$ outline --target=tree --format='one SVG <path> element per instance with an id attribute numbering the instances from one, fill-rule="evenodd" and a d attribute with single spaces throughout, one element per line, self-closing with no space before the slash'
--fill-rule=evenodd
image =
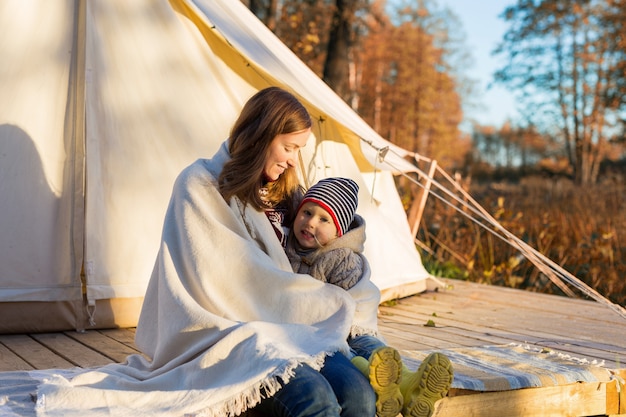
<path id="1" fill-rule="evenodd" d="M 552 150 L 550 146 L 551 142 L 550 138 L 543 135 L 532 126 L 524 127 L 516 127 L 509 122 L 497 129 L 491 126 L 483 126 L 475 124 L 472 137 L 474 154 L 472 158 L 472 162 L 483 168 L 487 166 L 491 168 L 502 168 L 510 172 L 516 171 L 523 175 L 528 172 L 547 156 L 551 156 Z"/>
<path id="2" fill-rule="evenodd" d="M 368 32 L 363 36 L 357 60 L 359 66 L 358 111 L 381 135 L 404 148 L 427 155 L 448 167 L 462 164 L 465 149 L 459 146 L 461 142 L 458 126 L 462 118 L 461 102 L 457 87 L 456 79 L 452 77 L 445 59 L 447 51 L 443 42 L 438 42 L 445 30 L 439 31 L 440 19 L 432 14 L 425 5 L 402 7 L 393 21 L 382 13 L 380 4 L 375 2 L 368 22 Z"/>
<path id="3" fill-rule="evenodd" d="M 331 19 L 333 8 L 330 0 L 241 0 L 253 13 L 280 38 L 283 43 L 288 47 L 319 76 L 322 76 L 328 43 Z"/>
<path id="4" fill-rule="evenodd" d="M 398 9 L 394 24 L 387 14 L 383 0 L 332 0 L 281 0 L 279 4 L 275 32 L 280 39 L 384 137 L 407 149 L 429 155 L 444 167 L 462 166 L 469 143 L 458 129 L 462 116 L 460 91 L 461 83 L 448 60 L 451 56 L 449 27 L 445 27 L 446 17 L 431 13 L 434 0 L 420 0 L 418 5 L 409 4 Z M 269 5 L 268 0 L 248 0 L 251 8 L 253 2 L 266 6 L 258 9 L 264 13 Z M 458 27 L 454 22 L 449 26 Z"/>
<path id="5" fill-rule="evenodd" d="M 518 0 L 517 4 L 506 9 L 503 16 L 510 26 L 496 52 L 508 56 L 508 64 L 496 72 L 496 80 L 520 92 L 519 101 L 528 109 L 534 109 L 529 114 L 529 121 L 548 132 L 551 126 L 557 126 L 558 130 L 554 133 L 563 143 L 563 148 L 572 168 L 575 182 L 580 185 L 593 184 L 597 179 L 600 165 L 607 152 L 607 142 L 615 132 L 614 120 L 618 109 L 617 104 L 605 100 L 613 82 L 612 75 L 618 62 L 615 51 L 607 39 L 606 17 L 611 13 L 606 0 Z"/>
<path id="6" fill-rule="evenodd" d="M 361 0 L 335 0 L 335 5 L 331 25 L 326 57 L 323 74 L 323 80 L 341 97 L 348 102 L 350 101 L 351 92 L 349 86 L 350 57 L 352 53 L 352 49 L 358 32 L 357 11 L 365 6 Z"/>
<path id="7" fill-rule="evenodd" d="M 607 93 L 605 98 L 607 107 L 624 109 L 626 106 L 626 0 L 608 0 L 607 5 L 607 12 L 601 18 L 601 25 L 606 29 L 606 34 L 605 38 L 608 43 L 608 46 L 615 61 L 610 70 L 609 79 L 613 82 L 607 86 Z M 622 110 L 619 116 L 621 124 L 621 131 L 624 132 L 626 123 L 626 116 Z M 622 134 L 621 138 L 615 138 L 624 142 L 624 135 Z"/>

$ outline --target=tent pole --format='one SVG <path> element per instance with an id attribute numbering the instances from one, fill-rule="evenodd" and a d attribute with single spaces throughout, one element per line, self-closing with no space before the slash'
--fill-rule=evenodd
<path id="1" fill-rule="evenodd" d="M 86 183 L 85 160 L 85 96 L 86 52 L 86 14 L 87 0 L 75 0 L 74 15 L 74 35 L 68 88 L 69 88 L 66 108 L 64 134 L 66 142 L 70 144 L 70 159 L 67 164 L 71 167 L 72 199 L 71 243 L 72 247 L 72 279 L 76 278 L 81 286 L 83 295 L 85 294 L 85 281 L 83 273 L 83 266 L 85 246 L 85 187 Z M 81 297 L 75 304 L 76 331 L 84 330 L 87 317 L 84 307 L 84 301 Z"/>
<path id="2" fill-rule="evenodd" d="M 428 176 L 424 181 L 424 186 L 417 192 L 416 197 L 413 201 L 409 210 L 408 219 L 412 235 L 415 239 L 419 228 L 431 186 L 433 177 L 437 168 L 437 160 L 430 160 L 429 167 Z"/>

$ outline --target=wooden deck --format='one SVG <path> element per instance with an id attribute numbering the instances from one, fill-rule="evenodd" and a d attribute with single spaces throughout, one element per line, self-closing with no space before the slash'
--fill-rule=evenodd
<path id="1" fill-rule="evenodd" d="M 436 292 L 429 292 L 406 298 L 381 306 L 379 317 L 380 328 L 389 344 L 399 349 L 414 350 L 429 350 L 520 343 L 547 348 L 591 361 L 604 361 L 604 367 L 617 371 L 622 378 L 626 377 L 626 320 L 600 303 L 451 280 L 444 280 L 450 287 Z M 575 383 L 561 386 L 481 393 L 470 391 L 452 390 L 449 396 L 438 402 L 435 416 L 491 417 L 514 416 L 626 416 L 626 394 L 615 381 L 598 383 Z M 124 361 L 127 355 L 138 352 L 133 345 L 134 329 L 110 329 L 79 333 L 71 331 L 61 333 L 18 335 L 0 335 L 0 371 L 82 367 L 89 367 Z"/>

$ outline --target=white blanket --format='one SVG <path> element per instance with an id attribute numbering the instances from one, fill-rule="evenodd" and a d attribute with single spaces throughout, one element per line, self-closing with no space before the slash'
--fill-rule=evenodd
<path id="1" fill-rule="evenodd" d="M 298 364 L 307 364 L 319 370 L 327 354 L 349 351 L 345 340 L 350 333 L 377 333 L 377 308 L 380 298 L 379 290 L 368 280 L 363 280 L 349 292 L 306 275 L 295 274 L 264 213 L 243 207 L 236 198 L 227 205 L 216 188 L 216 178 L 229 155 L 225 143 L 211 160 L 198 160 L 181 173 L 175 184 L 165 220 L 161 246 L 147 291 L 137 330 L 136 344 L 152 361 L 137 355 L 130 356 L 125 364 L 116 364 L 83 372 L 70 380 L 58 374 L 39 387 L 37 413 L 42 416 L 231 416 L 239 414 L 260 401 L 262 390 L 271 393 L 279 389 L 277 378 L 287 381 Z"/>

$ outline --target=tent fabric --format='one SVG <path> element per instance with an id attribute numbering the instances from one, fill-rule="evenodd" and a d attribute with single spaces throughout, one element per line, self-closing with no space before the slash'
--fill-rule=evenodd
<path id="1" fill-rule="evenodd" d="M 183 168 L 198 158 L 210 157 L 225 138 L 242 105 L 256 91 L 270 85 L 282 86 L 300 97 L 315 120 L 314 133 L 303 154 L 304 182 L 309 184 L 329 175 L 352 176 L 370 196 L 360 200 L 358 212 L 368 221 L 366 249 L 375 282 L 386 297 L 404 296 L 425 290 L 429 276 L 421 262 L 407 224 L 391 173 L 413 168 L 403 157 L 410 154 L 382 139 L 239 1 L 134 0 L 82 1 L 3 0 L 0 4 L 0 91 L 0 195 L 0 311 L 14 311 L 25 303 L 62 303 L 63 320 L 55 326 L 50 313 L 44 323 L 32 309 L 19 313 L 23 323 L 0 324 L 0 331 L 22 330 L 29 318 L 33 329 L 104 327 L 134 324 L 156 256 L 164 216 L 174 179 Z M 75 305 L 76 323 L 67 322 L 67 305 Z M 378 149 L 391 148 L 384 162 L 378 160 Z M 132 307 L 118 306 L 128 300 Z"/>
<path id="2" fill-rule="evenodd" d="M 76 249 L 73 234 L 75 201 L 74 164 L 81 158 L 80 149 L 70 155 L 70 149 L 75 147 L 64 119 L 69 106 L 68 97 L 71 61 L 67 52 L 72 50 L 73 6 L 71 2 L 60 2 L 41 8 L 33 1 L 17 1 L 0 2 L 0 50 L 3 58 L 0 67 L 0 89 L 2 96 L 0 103 L 0 270 L 0 300 L 4 302 L 39 301 L 59 300 L 60 301 L 81 300 L 80 263 L 73 254 Z"/>

